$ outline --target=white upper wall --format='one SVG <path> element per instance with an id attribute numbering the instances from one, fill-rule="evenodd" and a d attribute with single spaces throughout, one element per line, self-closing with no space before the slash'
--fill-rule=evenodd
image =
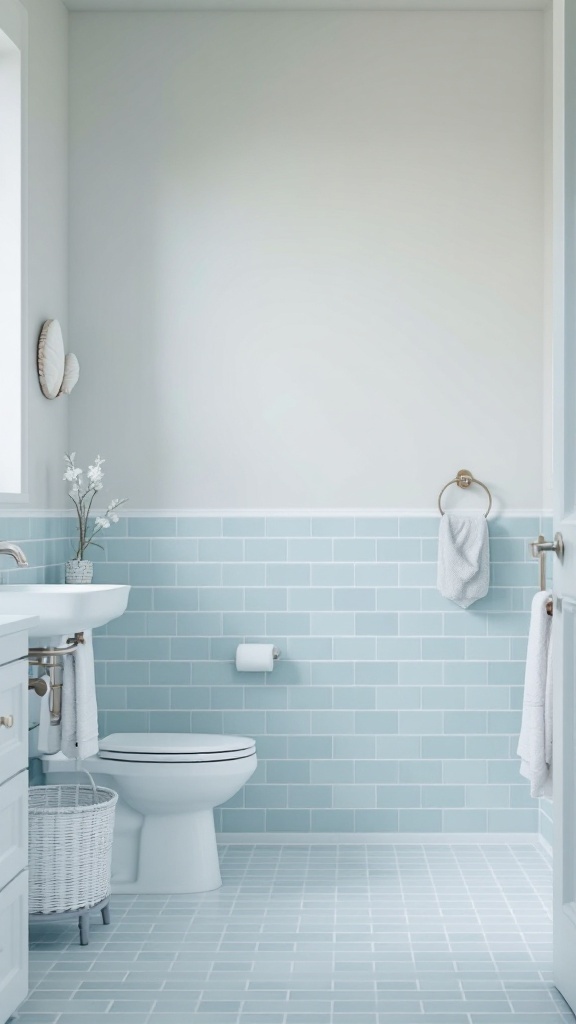
<path id="1" fill-rule="evenodd" d="M 63 397 L 49 403 L 41 394 L 36 371 L 37 342 L 42 323 L 49 318 L 59 319 L 66 337 L 68 318 L 67 192 L 68 170 L 67 136 L 68 132 L 68 12 L 60 0 L 22 0 L 28 12 L 29 47 L 28 52 L 28 163 L 27 206 L 28 210 L 27 269 L 28 300 L 27 304 L 28 416 L 28 454 L 29 502 L 27 508 L 61 508 L 64 503 L 62 458 L 68 442 L 68 402 Z M 11 502 L 10 510 L 18 506 Z"/>
<path id="2" fill-rule="evenodd" d="M 70 331 L 83 373 L 71 400 L 71 445 L 84 461 L 98 452 L 107 457 L 108 481 L 135 508 L 424 508 L 433 506 L 441 485 L 463 465 L 490 484 L 500 504 L 518 509 L 542 506 L 542 401 L 544 204 L 543 15 L 539 13 L 304 12 L 263 13 L 71 14 Z"/>

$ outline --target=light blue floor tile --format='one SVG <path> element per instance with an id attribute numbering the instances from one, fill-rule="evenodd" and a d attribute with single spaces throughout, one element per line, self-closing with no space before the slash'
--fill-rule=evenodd
<path id="1" fill-rule="evenodd" d="M 528 846 L 446 846 L 334 844 L 249 846 L 235 845 L 232 838 L 221 850 L 224 885 L 216 892 L 186 896 L 117 897 L 113 902 L 113 923 L 109 930 L 94 928 L 89 948 L 78 947 L 76 923 L 33 928 L 32 991 L 20 1018 L 30 1024 L 496 1024 L 563 1024 L 574 1019 L 551 983 L 550 869 L 536 848 Z M 312 811 L 313 816 L 347 814 L 351 811 Z"/>
<path id="2" fill-rule="evenodd" d="M 26 1010 L 21 1010 L 19 1015 L 20 1019 L 26 1022 L 26 1024 L 55 1024 L 58 1018 L 59 1014 L 43 1013 L 29 1012 Z M 16 1018 L 13 1019 L 16 1023 Z"/>

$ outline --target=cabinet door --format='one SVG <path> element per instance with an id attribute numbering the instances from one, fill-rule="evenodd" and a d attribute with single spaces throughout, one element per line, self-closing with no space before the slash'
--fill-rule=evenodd
<path id="1" fill-rule="evenodd" d="M 27 848 L 28 814 L 28 772 L 22 771 L 0 787 L 0 890 L 27 866 L 28 861 Z"/>
<path id="2" fill-rule="evenodd" d="M 16 661 L 0 666 L 0 716 L 8 724 L 0 725 L 0 784 L 23 769 L 27 767 L 28 751 L 28 705 L 27 682 L 27 661 Z"/>
<path id="3" fill-rule="evenodd" d="M 19 875 L 0 892 L 0 1024 L 4 1024 L 26 997 L 28 990 L 28 871 L 26 870 Z"/>

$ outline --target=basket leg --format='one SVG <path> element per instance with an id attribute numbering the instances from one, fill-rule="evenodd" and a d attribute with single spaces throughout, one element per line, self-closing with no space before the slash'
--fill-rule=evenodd
<path id="1" fill-rule="evenodd" d="M 84 946 L 89 944 L 89 930 L 90 924 L 89 911 L 84 913 L 80 913 L 79 918 L 78 925 L 80 932 L 80 944 Z"/>
<path id="2" fill-rule="evenodd" d="M 110 907 L 108 902 L 104 907 L 101 908 L 102 920 L 104 925 L 110 925 Z"/>

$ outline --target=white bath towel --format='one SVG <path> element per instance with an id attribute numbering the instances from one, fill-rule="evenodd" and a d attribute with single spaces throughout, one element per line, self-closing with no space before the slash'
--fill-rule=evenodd
<path id="1" fill-rule="evenodd" d="M 552 796 L 552 645 L 551 641 L 552 627 L 552 617 L 548 615 L 546 605 L 551 595 L 544 590 L 536 594 L 532 602 L 526 666 L 521 730 L 517 751 L 521 759 L 520 774 L 530 780 L 532 797 Z"/>
<path id="2" fill-rule="evenodd" d="M 490 577 L 489 556 L 489 539 L 487 522 L 484 515 L 463 515 L 455 513 L 445 513 L 440 519 L 437 586 L 442 595 L 465 609 L 488 593 Z"/>
<path id="3" fill-rule="evenodd" d="M 85 643 L 81 644 L 73 655 L 64 657 L 64 674 L 62 696 L 62 735 L 61 750 L 68 757 L 74 759 L 83 759 L 98 753 L 98 725 L 92 635 L 88 629 L 84 634 Z"/>
<path id="4" fill-rule="evenodd" d="M 552 625 L 550 627 L 550 638 L 548 651 L 544 714 L 545 740 L 545 759 L 549 770 L 548 779 L 550 784 L 548 788 L 549 792 L 545 793 L 551 800 L 552 796 L 553 756 L 553 658 Z M 547 616 L 550 620 L 552 616 Z"/>

